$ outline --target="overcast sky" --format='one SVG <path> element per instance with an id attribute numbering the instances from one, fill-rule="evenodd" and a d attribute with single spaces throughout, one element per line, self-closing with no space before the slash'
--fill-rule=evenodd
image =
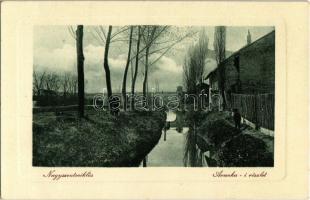
<path id="1" fill-rule="evenodd" d="M 69 33 L 67 26 L 36 26 L 34 29 L 34 70 L 43 71 L 69 72 L 76 73 L 76 54 L 75 41 Z M 191 44 L 196 42 L 198 37 L 197 35 L 183 40 L 173 48 L 152 67 L 149 79 L 149 89 L 155 86 L 155 80 L 158 80 L 160 89 L 164 91 L 175 91 L 178 85 L 182 85 L 182 64 L 188 48 Z M 102 63 L 103 63 L 104 48 L 91 33 L 92 27 L 84 27 L 84 50 L 85 62 L 84 67 L 86 84 L 85 88 L 87 93 L 101 92 L 105 86 L 105 76 Z M 238 50 L 246 45 L 247 32 L 250 31 L 252 38 L 252 42 L 272 31 L 274 27 L 227 27 L 226 38 L 226 49 L 233 52 Z M 111 70 L 113 92 L 119 92 L 122 83 L 122 79 L 127 56 L 128 44 L 121 42 L 116 42 L 111 44 L 110 51 L 109 62 Z M 209 39 L 209 49 L 213 50 L 213 45 L 214 27 L 178 27 L 177 32 L 193 30 L 198 32 L 204 29 Z M 207 62 L 206 71 L 212 71 L 216 66 L 214 58 L 208 58 L 210 62 Z M 138 92 L 142 90 L 142 84 L 143 74 L 139 71 L 136 87 Z M 131 73 L 129 70 L 127 86 L 129 91 L 130 85 Z M 144 68 L 141 64 L 139 68 Z"/>

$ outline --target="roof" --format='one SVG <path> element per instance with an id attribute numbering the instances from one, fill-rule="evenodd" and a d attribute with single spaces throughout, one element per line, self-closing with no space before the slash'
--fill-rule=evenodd
<path id="1" fill-rule="evenodd" d="M 232 54 L 223 60 L 221 63 L 225 63 L 228 60 L 233 57 L 241 51 L 246 49 L 253 45 L 254 44 L 270 35 L 275 33 L 275 30 L 272 31 L 263 36 L 251 43 L 243 47 L 236 51 Z M 211 75 L 213 73 L 218 69 L 216 68 L 210 72 L 205 78 L 205 80 L 209 78 Z"/>
<path id="2" fill-rule="evenodd" d="M 203 82 L 201 83 L 196 84 L 196 86 L 201 86 L 208 87 L 210 85 L 208 84 Z"/>
<path id="3" fill-rule="evenodd" d="M 254 44 L 255 44 L 259 41 L 265 38 L 270 35 L 275 33 L 275 30 L 272 31 L 263 36 L 259 38 L 253 42 L 249 44 L 248 44 L 245 46 L 241 48 L 232 54 L 228 57 L 224 59 L 221 63 L 224 63 L 232 57 L 233 57 L 241 51 L 242 51 L 248 48 Z"/>
<path id="4" fill-rule="evenodd" d="M 204 80 L 208 79 L 211 75 L 217 71 L 217 68 L 216 68 L 210 72 L 205 78 Z"/>

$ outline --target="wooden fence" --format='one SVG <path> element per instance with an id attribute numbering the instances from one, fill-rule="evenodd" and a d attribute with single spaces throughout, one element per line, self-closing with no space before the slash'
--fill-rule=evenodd
<path id="1" fill-rule="evenodd" d="M 274 111 L 275 103 L 274 94 L 259 94 L 255 95 L 237 94 L 232 94 L 231 99 L 231 108 L 235 108 L 239 110 L 240 114 L 246 119 L 255 124 L 257 128 L 261 127 L 266 128 L 272 130 L 274 130 Z"/>

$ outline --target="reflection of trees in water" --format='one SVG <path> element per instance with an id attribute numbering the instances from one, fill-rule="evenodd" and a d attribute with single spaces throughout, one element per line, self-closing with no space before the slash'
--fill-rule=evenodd
<path id="1" fill-rule="evenodd" d="M 196 137 L 195 132 L 193 128 L 190 128 L 186 134 L 185 145 L 184 154 L 183 163 L 184 161 L 184 166 L 196 166 L 197 156 L 197 152 L 198 154 L 196 147 Z"/>
<path id="2" fill-rule="evenodd" d="M 186 134 L 184 154 L 183 163 L 184 161 L 184 166 L 191 167 L 202 167 L 203 165 L 203 152 L 198 149 L 197 144 L 197 137 L 195 128 L 195 124 L 193 127 L 189 128 L 188 132 Z"/>
<path id="3" fill-rule="evenodd" d="M 183 131 L 184 123 L 184 115 L 183 111 L 176 111 L 176 131 L 180 133 L 184 132 Z"/>
<path id="4" fill-rule="evenodd" d="M 198 128 L 202 122 L 206 119 L 206 115 L 207 114 L 202 111 L 197 111 L 191 110 L 183 114 L 185 118 L 186 123 L 189 128 L 188 132 L 186 133 L 185 142 L 184 156 L 183 160 L 184 166 L 195 167 L 199 167 L 203 166 L 203 162 L 204 158 L 203 152 L 199 150 L 197 145 L 198 133 Z"/>

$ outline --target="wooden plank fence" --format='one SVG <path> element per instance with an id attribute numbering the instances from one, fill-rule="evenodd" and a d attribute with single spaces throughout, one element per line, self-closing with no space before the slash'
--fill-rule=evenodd
<path id="1" fill-rule="evenodd" d="M 274 111 L 275 103 L 274 94 L 258 94 L 254 95 L 242 94 L 232 94 L 231 102 L 231 108 L 235 108 L 238 109 L 243 118 L 244 118 L 250 121 L 255 124 L 257 128 L 261 127 L 266 128 L 270 130 L 274 130 Z"/>

